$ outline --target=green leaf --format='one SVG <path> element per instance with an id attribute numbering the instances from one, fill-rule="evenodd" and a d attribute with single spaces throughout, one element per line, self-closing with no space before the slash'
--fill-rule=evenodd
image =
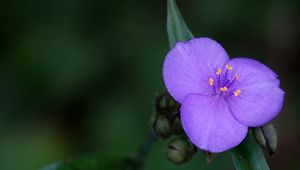
<path id="1" fill-rule="evenodd" d="M 124 156 L 123 154 L 119 154 L 113 153 L 108 151 L 75 159 L 68 159 L 64 161 L 59 161 L 51 164 L 40 170 L 103 170 L 139 170 L 143 169 L 145 160 L 151 149 L 157 140 L 156 134 L 152 130 L 147 137 L 145 141 L 141 146 L 136 156 L 132 157 Z"/>
<path id="2" fill-rule="evenodd" d="M 259 146 L 256 142 L 251 132 L 249 132 L 247 136 L 243 142 L 235 148 L 231 150 L 233 161 L 235 166 L 237 170 L 269 170 L 269 168 L 264 156 L 264 155 Z"/>
<path id="3" fill-rule="evenodd" d="M 43 168 L 42 170 L 97 170 L 101 169 L 110 170 L 117 170 L 115 169 L 122 170 L 133 169 L 134 166 L 136 166 L 134 161 L 131 159 L 120 155 L 116 155 L 105 153 L 100 153 L 100 154 L 88 156 L 86 157 L 75 159 L 71 159 L 69 160 L 56 162 L 49 165 Z"/>
<path id="4" fill-rule="evenodd" d="M 186 41 L 191 39 L 194 38 L 194 37 L 190 31 L 185 23 L 179 10 L 176 4 L 175 0 L 168 0 L 167 9 L 168 14 L 167 15 L 167 28 L 169 40 L 170 48 L 171 48 L 179 41 Z"/>

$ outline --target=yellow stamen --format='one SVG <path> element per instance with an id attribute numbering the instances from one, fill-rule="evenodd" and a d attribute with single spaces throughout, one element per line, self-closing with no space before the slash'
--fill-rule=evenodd
<path id="1" fill-rule="evenodd" d="M 241 90 L 237 90 L 234 92 L 234 96 L 239 96 L 239 95 L 241 92 Z"/>
<path id="2" fill-rule="evenodd" d="M 232 70 L 233 68 L 233 67 L 227 64 L 226 65 L 226 69 L 228 70 Z"/>
<path id="3" fill-rule="evenodd" d="M 238 80 L 239 79 L 239 75 L 236 73 L 234 75 L 236 80 L 237 79 Z"/>
<path id="4" fill-rule="evenodd" d="M 214 82 L 214 81 L 211 77 L 209 80 L 209 85 L 213 86 Z"/>
<path id="5" fill-rule="evenodd" d="M 216 73 L 218 75 L 220 75 L 222 71 L 221 68 L 219 68 Z"/>
<path id="6" fill-rule="evenodd" d="M 223 91 L 227 91 L 228 90 L 226 86 L 225 85 L 222 89 L 222 86 L 220 89 L 223 93 Z"/>

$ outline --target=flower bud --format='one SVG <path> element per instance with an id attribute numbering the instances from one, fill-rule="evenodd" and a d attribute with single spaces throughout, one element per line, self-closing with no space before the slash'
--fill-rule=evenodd
<path id="1" fill-rule="evenodd" d="M 262 126 L 254 129 L 253 132 L 253 134 L 258 144 L 262 147 L 271 155 L 274 153 L 277 147 L 277 136 L 276 131 L 274 127 L 271 123 L 269 123 L 267 124 Z"/>
<path id="2" fill-rule="evenodd" d="M 179 113 L 179 104 L 168 94 L 170 93 L 163 93 L 161 94 L 156 96 L 155 101 L 155 112 L 152 117 L 151 120 L 151 124 L 152 122 L 153 129 L 156 133 L 158 137 L 165 138 L 167 138 L 174 134 L 178 135 L 183 133 L 178 113 Z"/>
<path id="3" fill-rule="evenodd" d="M 169 93 L 165 93 L 158 95 L 155 99 L 155 106 L 156 112 L 168 115 L 173 115 L 175 114 L 172 114 L 177 112 L 179 108 L 179 104 L 171 97 Z"/>
<path id="4" fill-rule="evenodd" d="M 256 127 L 258 128 L 253 129 L 253 133 L 254 137 L 258 144 L 264 148 L 266 147 L 266 140 L 263 134 L 261 127 Z"/>
<path id="5" fill-rule="evenodd" d="M 173 134 L 173 121 L 169 119 L 168 118 L 166 115 L 160 114 L 155 114 L 155 116 L 152 126 L 153 124 L 153 129 L 158 137 L 165 138 L 167 138 Z"/>
<path id="6" fill-rule="evenodd" d="M 183 131 L 180 119 L 176 116 L 174 114 L 173 116 L 167 115 L 160 113 L 154 113 L 154 114 L 151 119 L 153 129 L 158 137 L 165 138 L 167 138 L 174 134 L 175 135 L 179 135 L 183 134 Z"/>
<path id="7" fill-rule="evenodd" d="M 170 141 L 170 142 L 167 146 L 166 150 L 165 151 L 166 156 L 169 161 L 175 164 L 182 164 L 190 160 L 197 150 L 191 142 L 187 139 L 183 137 L 179 137 Z"/>
<path id="8" fill-rule="evenodd" d="M 177 116 L 174 120 L 173 125 L 173 133 L 176 135 L 180 135 L 184 133 L 182 126 L 181 121 Z"/>

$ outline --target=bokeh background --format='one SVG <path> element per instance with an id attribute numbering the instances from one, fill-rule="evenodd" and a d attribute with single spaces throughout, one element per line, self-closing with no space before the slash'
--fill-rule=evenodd
<path id="1" fill-rule="evenodd" d="M 161 73 L 163 60 L 169 48 L 166 30 L 166 0 L 160 0 L 116 0 L 112 1 L 94 0 L 13 0 L 0 2 L 0 143 L 0 170 L 31 170 L 38 169 L 54 161 L 96 153 L 115 152 L 133 155 L 150 130 L 149 118 L 153 110 L 153 99 L 156 93 L 164 90 Z M 282 112 L 274 122 L 279 134 L 279 144 L 278 151 L 269 161 L 271 169 L 282 170 L 300 169 L 300 105 L 299 74 L 300 14 L 299 1 L 279 0 L 270 1 L 258 0 L 247 1 L 239 0 L 177 0 L 178 5 L 186 21 L 194 35 L 210 37 L 221 43 L 231 56 L 247 56 L 262 61 L 278 73 L 282 87 L 286 93 L 285 103 Z M 159 141 L 152 150 L 146 164 L 147 170 L 162 169 L 176 169 L 180 170 L 203 169 L 234 169 L 229 153 L 218 154 L 213 163 L 207 165 L 202 154 L 197 154 L 190 163 L 180 166 L 174 166 L 165 159 L 164 152 L 166 141 Z"/>

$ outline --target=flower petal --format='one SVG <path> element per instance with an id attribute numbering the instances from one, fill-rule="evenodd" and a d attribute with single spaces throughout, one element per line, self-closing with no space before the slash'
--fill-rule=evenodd
<path id="1" fill-rule="evenodd" d="M 226 52 L 220 44 L 211 39 L 207 38 L 198 38 L 189 41 L 185 43 L 181 42 L 177 43 L 175 47 L 168 53 L 164 62 L 163 69 L 163 76 L 164 82 L 168 91 L 175 100 L 181 103 L 188 94 L 193 93 L 210 94 L 213 92 L 211 87 L 208 83 L 210 76 L 215 76 L 215 72 L 217 68 L 221 68 L 224 64 L 229 58 Z"/>
<path id="2" fill-rule="evenodd" d="M 240 79 L 234 83 L 232 88 L 241 90 L 241 93 L 237 96 L 233 95 L 227 98 L 230 109 L 238 121 L 245 125 L 252 127 L 260 126 L 272 120 L 280 111 L 283 105 L 284 93 L 279 86 L 279 81 L 276 74 L 272 70 L 266 66 L 255 60 L 244 58 L 234 58 L 227 63 L 233 67 L 233 71 L 238 73 Z"/>
<path id="3" fill-rule="evenodd" d="M 222 152 L 234 147 L 240 143 L 245 137 L 247 133 L 248 127 L 238 122 L 233 116 L 230 112 L 227 104 L 223 97 L 217 96 L 206 96 L 199 94 L 191 94 L 186 97 L 181 107 L 181 119 L 183 128 L 187 135 L 190 139 L 198 148 L 211 152 L 215 153 Z"/>

